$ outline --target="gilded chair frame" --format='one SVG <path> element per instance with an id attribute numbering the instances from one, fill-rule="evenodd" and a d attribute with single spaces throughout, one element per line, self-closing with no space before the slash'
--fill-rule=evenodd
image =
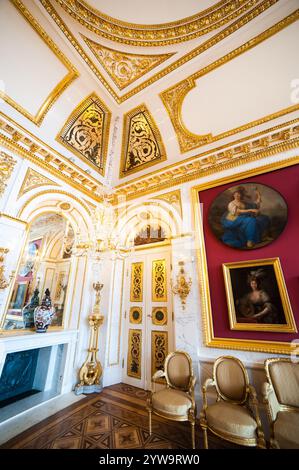
<path id="1" fill-rule="evenodd" d="M 266 406 L 267 414 L 270 430 L 270 448 L 276 449 L 280 449 L 279 444 L 275 437 L 274 426 L 276 419 L 278 411 L 290 412 L 295 413 L 293 412 L 299 413 L 299 408 L 294 406 L 281 404 L 278 399 L 273 383 L 270 372 L 270 368 L 273 363 L 291 363 L 293 362 L 291 358 L 280 358 L 270 358 L 266 359 L 264 363 L 266 376 L 267 380 L 263 387 L 263 401 Z M 276 403 L 276 413 L 273 406 L 273 405 L 273 399 Z"/>
<path id="2" fill-rule="evenodd" d="M 258 448 L 266 448 L 266 445 L 258 408 L 258 401 L 255 388 L 249 383 L 248 373 L 243 364 L 238 358 L 231 356 L 221 356 L 214 361 L 213 372 L 213 379 L 210 378 L 206 379 L 202 387 L 203 401 L 203 407 L 200 416 L 200 425 L 203 431 L 204 443 L 204 448 L 208 450 L 208 436 L 207 432 L 208 430 L 218 437 L 226 440 L 238 445 L 243 445 L 252 447 L 255 446 Z M 217 394 L 216 403 L 222 400 L 232 404 L 242 406 L 251 411 L 257 424 L 257 438 L 245 438 L 232 436 L 224 431 L 220 433 L 216 431 L 208 425 L 208 422 L 206 416 L 206 411 L 208 407 L 207 393 L 208 387 L 215 387 Z M 240 400 L 234 400 L 230 399 L 222 393 L 220 388 L 217 382 L 217 378 L 216 374 L 218 365 L 227 359 L 232 360 L 239 364 L 244 376 L 245 384 L 244 397 Z M 248 406 L 250 402 L 252 409 Z"/>
<path id="3" fill-rule="evenodd" d="M 194 397 L 194 390 L 196 379 L 193 372 L 192 361 L 190 355 L 184 351 L 180 350 L 177 350 L 168 354 L 165 360 L 164 366 L 164 370 L 158 370 L 152 377 L 152 383 L 150 396 L 147 402 L 147 408 L 149 415 L 149 433 L 152 434 L 152 413 L 163 418 L 175 421 L 189 421 L 191 425 L 192 448 L 195 449 L 195 432 L 196 410 L 196 405 Z M 166 379 L 166 388 L 170 388 L 186 392 L 186 393 L 191 400 L 191 407 L 188 411 L 188 415 L 187 420 L 185 415 L 170 415 L 165 412 L 157 411 L 152 405 L 152 397 L 155 392 L 155 384 L 160 383 L 162 378 Z M 190 377 L 188 387 L 183 387 L 175 386 L 172 384 L 168 374 L 168 365 L 170 360 L 177 354 L 181 354 L 185 356 L 188 361 L 189 367 L 189 373 Z"/>

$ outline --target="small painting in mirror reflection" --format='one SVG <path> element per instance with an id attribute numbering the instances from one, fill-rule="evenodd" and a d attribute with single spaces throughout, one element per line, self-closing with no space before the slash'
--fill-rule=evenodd
<path id="1" fill-rule="evenodd" d="M 241 185 L 235 185 L 220 193 L 214 200 L 209 208 L 208 219 L 211 230 L 218 239 L 228 246 L 234 248 L 242 250 L 251 250 L 265 246 L 277 239 L 284 229 L 287 222 L 287 205 L 282 195 L 272 188 L 263 184 L 255 183 L 245 183 Z"/>

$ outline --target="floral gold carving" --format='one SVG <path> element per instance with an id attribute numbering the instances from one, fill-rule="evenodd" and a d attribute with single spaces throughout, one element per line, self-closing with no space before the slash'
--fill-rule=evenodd
<path id="1" fill-rule="evenodd" d="M 153 118 L 147 109 L 145 105 L 142 105 L 132 110 L 124 116 L 123 137 L 120 177 L 124 177 L 128 174 L 138 171 L 147 167 L 165 160 L 166 158 L 166 154 L 160 133 L 155 123 Z"/>
<path id="2" fill-rule="evenodd" d="M 182 308 L 184 311 L 185 309 L 186 299 L 188 296 L 190 292 L 192 283 L 192 280 L 189 276 L 189 280 L 186 279 L 184 265 L 184 261 L 180 261 L 179 264 L 180 268 L 179 273 L 177 276 L 176 283 L 173 287 L 172 285 L 172 290 L 174 294 L 178 294 L 181 300 Z"/>
<path id="3" fill-rule="evenodd" d="M 161 54 L 157 55 L 135 54 L 125 52 L 111 49 L 82 36 L 84 40 L 105 70 L 120 90 L 123 89 L 171 57 L 175 53 Z"/>
<path id="4" fill-rule="evenodd" d="M 131 278 L 130 297 L 130 301 L 133 302 L 142 302 L 143 298 L 143 262 L 135 262 L 137 263 L 132 263 L 131 268 Z"/>
<path id="5" fill-rule="evenodd" d="M 0 151 L 0 196 L 4 193 L 6 186 L 6 182 L 10 177 L 16 163 L 16 161 L 9 155 L 2 151 Z"/>
<path id="6" fill-rule="evenodd" d="M 173 191 L 160 195 L 153 197 L 156 199 L 162 200 L 165 201 L 170 204 L 175 208 L 176 208 L 181 216 L 182 216 L 182 212 L 181 193 L 179 189 L 174 191 Z"/>
<path id="7" fill-rule="evenodd" d="M 128 348 L 127 371 L 127 375 L 136 378 L 141 379 L 141 368 L 142 346 L 142 331 L 138 329 L 129 329 Z"/>
<path id="8" fill-rule="evenodd" d="M 168 333 L 160 331 L 152 331 L 151 356 L 152 354 L 151 372 L 153 376 L 156 371 L 164 369 L 164 364 L 166 357 L 168 353 Z"/>
<path id="9" fill-rule="evenodd" d="M 52 185 L 56 186 L 58 185 L 43 175 L 39 173 L 31 168 L 29 168 L 26 173 L 23 183 L 19 192 L 18 197 L 20 197 L 29 191 L 30 191 L 38 187 L 44 186 L 47 185 Z"/>
<path id="10" fill-rule="evenodd" d="M 105 104 L 93 93 L 78 105 L 69 117 L 65 125 L 58 135 L 56 139 L 66 147 L 80 157 L 97 168 L 103 176 L 107 150 L 107 141 L 109 137 L 109 130 L 111 114 Z"/>
<path id="11" fill-rule="evenodd" d="M 166 266 L 166 262 L 164 258 L 159 260 L 154 260 L 152 264 L 152 302 L 167 302 L 167 281 Z"/>

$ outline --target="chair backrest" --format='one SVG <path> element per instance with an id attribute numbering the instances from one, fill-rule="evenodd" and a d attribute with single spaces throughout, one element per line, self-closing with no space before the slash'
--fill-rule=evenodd
<path id="1" fill-rule="evenodd" d="M 164 368 L 167 385 L 173 388 L 179 389 L 183 391 L 189 391 L 190 379 L 193 375 L 192 362 L 191 358 L 187 352 L 181 351 L 175 351 L 168 354 L 166 358 Z"/>
<path id="2" fill-rule="evenodd" d="M 249 380 L 247 372 L 244 366 L 240 360 L 231 356 L 221 356 L 215 361 L 213 369 L 213 378 L 215 382 L 217 391 L 220 396 L 223 400 L 238 404 L 242 404 L 247 400 Z"/>
<path id="3" fill-rule="evenodd" d="M 293 362 L 288 358 L 270 358 L 265 361 L 265 366 L 267 378 L 269 382 L 273 387 L 278 401 L 281 405 L 299 408 L 299 363 Z"/>

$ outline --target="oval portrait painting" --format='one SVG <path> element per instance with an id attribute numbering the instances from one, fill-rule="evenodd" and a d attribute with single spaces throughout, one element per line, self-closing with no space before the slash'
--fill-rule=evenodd
<path id="1" fill-rule="evenodd" d="M 257 183 L 244 183 L 244 184 L 232 186 L 218 195 L 212 203 L 209 209 L 208 219 L 211 229 L 217 238 L 230 247 L 243 250 L 251 250 L 267 245 L 279 237 L 283 230 L 287 222 L 287 206 L 285 201 L 281 194 L 269 186 Z"/>

